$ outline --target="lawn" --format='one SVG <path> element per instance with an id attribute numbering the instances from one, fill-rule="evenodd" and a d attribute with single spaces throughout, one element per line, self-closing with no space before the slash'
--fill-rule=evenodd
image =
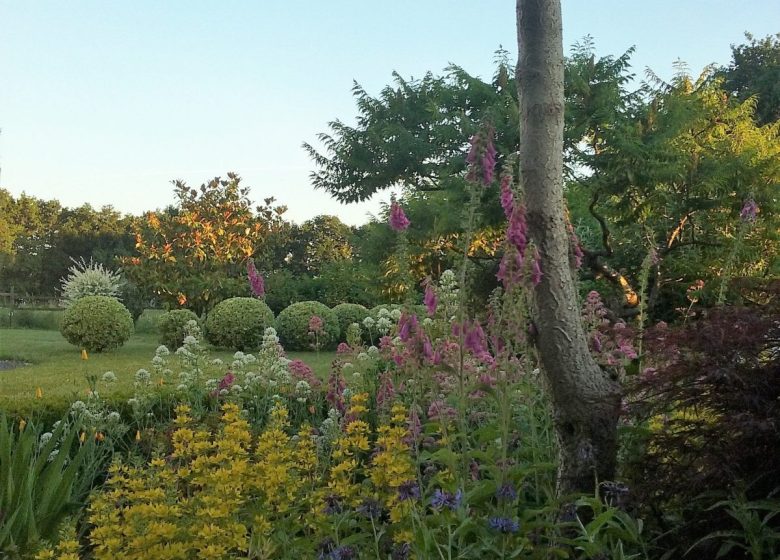
<path id="1" fill-rule="evenodd" d="M 116 350 L 99 354 L 90 354 L 87 361 L 81 360 L 80 350 L 66 342 L 59 332 L 50 330 L 0 328 L 0 360 L 12 360 L 27 363 L 22 366 L 7 370 L 0 370 L 0 410 L 11 411 L 28 410 L 35 400 L 37 388 L 41 388 L 43 403 L 81 398 L 88 390 L 87 375 L 101 375 L 107 371 L 113 371 L 118 379 L 103 395 L 119 397 L 128 396 L 133 392 L 134 373 L 141 368 L 149 368 L 151 359 L 158 344 L 157 335 L 137 333 L 123 346 Z M 321 377 L 326 377 L 335 354 L 331 352 L 289 352 L 288 357 L 302 359 Z M 233 351 L 211 349 L 210 357 L 228 360 L 233 355 Z"/>

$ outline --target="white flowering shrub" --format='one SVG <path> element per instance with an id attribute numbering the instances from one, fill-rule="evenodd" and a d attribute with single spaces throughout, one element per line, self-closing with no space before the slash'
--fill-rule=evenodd
<path id="1" fill-rule="evenodd" d="M 69 275 L 61 280 L 62 298 L 68 307 L 81 298 L 88 296 L 105 296 L 119 299 L 124 283 L 119 273 L 104 267 L 103 265 L 92 261 L 87 262 L 82 259 L 74 260 L 74 264 L 68 269 Z"/>

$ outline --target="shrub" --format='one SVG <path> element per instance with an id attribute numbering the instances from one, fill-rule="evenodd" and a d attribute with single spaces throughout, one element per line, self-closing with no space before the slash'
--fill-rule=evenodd
<path id="1" fill-rule="evenodd" d="M 359 304 L 343 303 L 333 307 L 333 311 L 336 315 L 338 320 L 340 331 L 339 341 L 344 341 L 346 337 L 346 333 L 349 326 L 353 323 L 357 323 L 361 325 L 364 319 L 369 316 L 369 311 L 363 306 Z"/>
<path id="2" fill-rule="evenodd" d="M 727 532 L 733 529 L 734 519 L 722 508 L 714 507 L 717 500 L 728 495 L 736 488 L 746 488 L 746 500 L 766 500 L 775 494 L 780 474 L 780 375 L 780 329 L 775 314 L 757 309 L 724 308 L 712 311 L 704 318 L 678 329 L 656 327 L 646 332 L 645 353 L 652 359 L 633 388 L 635 403 L 633 409 L 645 438 L 630 454 L 629 474 L 634 480 L 631 486 L 640 502 L 652 506 L 662 529 L 669 518 L 676 517 L 682 520 L 681 531 L 665 533 L 666 548 L 686 549 L 697 539 L 714 530 Z M 707 539 L 698 550 L 702 557 L 715 557 L 719 543 Z"/>
<path id="3" fill-rule="evenodd" d="M 246 297 L 238 297 L 225 300 L 216 305 L 208 315 L 205 324 L 205 336 L 208 341 L 215 346 L 240 350 L 256 348 L 261 345 L 265 329 L 274 325 L 274 315 L 271 309 L 260 299 Z"/>
<path id="4" fill-rule="evenodd" d="M 99 352 L 119 347 L 130 338 L 133 332 L 133 322 L 130 313 L 116 298 L 97 295 L 83 297 L 75 301 L 64 313 L 60 327 L 60 332 L 70 343 L 93 352 Z"/>
<path id="5" fill-rule="evenodd" d="M 321 318 L 323 323 L 322 331 L 318 338 L 320 348 L 327 349 L 334 348 L 339 339 L 339 321 L 335 312 L 320 302 L 312 301 L 306 301 L 293 304 L 284 309 L 276 319 L 276 328 L 282 344 L 287 350 L 310 350 L 315 341 L 309 334 L 309 324 L 312 317 L 317 316 Z"/>
<path id="6" fill-rule="evenodd" d="M 192 320 L 199 322 L 199 318 L 193 311 L 186 309 L 177 309 L 166 312 L 160 316 L 157 323 L 160 343 L 172 350 L 177 349 L 182 346 L 184 340 L 185 334 L 184 328 L 187 323 Z"/>
<path id="7" fill-rule="evenodd" d="M 61 280 L 63 300 L 68 307 L 76 301 L 87 296 L 107 296 L 117 298 L 122 295 L 123 281 L 119 273 L 105 268 L 102 264 L 91 261 L 87 262 L 80 258 L 68 269 L 69 275 Z"/>

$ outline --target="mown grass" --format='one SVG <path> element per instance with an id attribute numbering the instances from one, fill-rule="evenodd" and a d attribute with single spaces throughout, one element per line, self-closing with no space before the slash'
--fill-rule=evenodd
<path id="1" fill-rule="evenodd" d="M 141 368 L 149 368 L 151 359 L 159 343 L 156 334 L 137 333 L 122 347 L 113 351 L 97 354 L 90 354 L 88 361 L 81 360 L 80 349 L 69 344 L 57 331 L 33 329 L 16 329 L 0 328 L 0 360 L 13 360 L 28 364 L 9 370 L 0 370 L 0 410 L 12 413 L 29 413 L 40 407 L 63 408 L 71 401 L 85 396 L 88 389 L 87 375 L 101 375 L 107 371 L 114 371 L 118 381 L 102 390 L 101 395 L 111 399 L 128 398 L 133 392 L 134 373 Z M 302 359 L 322 378 L 326 377 L 335 354 L 331 352 L 290 352 L 288 357 Z M 228 360 L 233 356 L 233 351 L 210 349 L 210 357 Z M 36 399 L 36 391 L 39 387 L 42 392 L 42 399 Z"/>

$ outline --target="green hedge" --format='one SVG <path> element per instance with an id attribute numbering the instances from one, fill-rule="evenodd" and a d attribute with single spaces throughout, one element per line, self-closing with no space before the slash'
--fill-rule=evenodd
<path id="1" fill-rule="evenodd" d="M 340 331 L 338 318 L 335 312 L 322 303 L 314 301 L 306 301 L 292 304 L 283 310 L 276 319 L 276 328 L 280 341 L 286 350 L 310 350 L 315 340 L 309 333 L 309 323 L 311 318 L 316 315 L 323 320 L 323 333 L 318 340 L 321 349 L 333 349 L 338 342 Z"/>
<path id="2" fill-rule="evenodd" d="M 258 348 L 261 344 L 265 329 L 274 325 L 274 315 L 271 309 L 260 299 L 245 297 L 238 297 L 225 300 L 216 305 L 207 316 L 205 324 L 205 338 L 216 347 L 231 348 L 243 351 Z"/>

